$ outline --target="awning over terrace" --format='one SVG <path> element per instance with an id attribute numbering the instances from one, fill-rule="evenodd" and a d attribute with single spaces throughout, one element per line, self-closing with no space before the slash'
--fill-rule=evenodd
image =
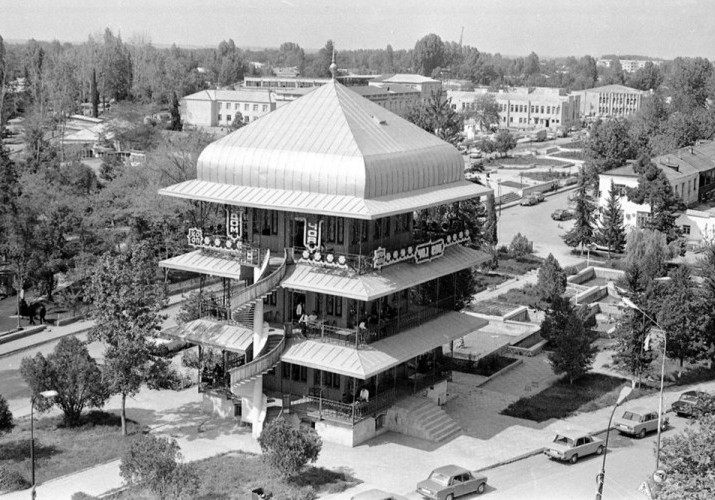
<path id="1" fill-rule="evenodd" d="M 486 325 L 489 321 L 457 312 L 448 312 L 431 321 L 388 338 L 358 348 L 312 340 L 289 339 L 285 350 L 281 357 L 281 361 L 331 372 L 364 380 L 395 366 L 466 335 Z"/>
<path id="2" fill-rule="evenodd" d="M 234 258 L 217 254 L 209 254 L 200 250 L 191 252 L 167 259 L 159 262 L 160 267 L 180 270 L 239 280 L 241 277 L 241 269 L 240 262 Z"/>
<path id="3" fill-rule="evenodd" d="M 489 259 L 487 254 L 459 245 L 445 249 L 443 256 L 430 262 L 421 264 L 403 263 L 383 268 L 382 271 L 359 275 L 347 273 L 337 270 L 304 264 L 299 264 L 290 267 L 285 278 L 280 284 L 284 288 L 328 294 L 364 301 L 370 301 L 467 268 L 478 265 Z"/>
<path id="4" fill-rule="evenodd" d="M 234 352 L 241 354 L 245 354 L 248 348 L 252 345 L 253 331 L 243 326 L 230 324 L 204 319 L 198 319 L 177 327 L 163 331 L 163 334 L 176 338 L 181 339 L 193 344 Z"/>

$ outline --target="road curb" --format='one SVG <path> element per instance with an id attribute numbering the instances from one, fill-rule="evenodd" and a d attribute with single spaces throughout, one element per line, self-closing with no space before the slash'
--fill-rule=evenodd
<path id="1" fill-rule="evenodd" d="M 68 332 L 64 334 L 48 339 L 47 339 L 25 346 L 4 353 L 0 353 L 0 359 L 19 353 L 24 351 L 29 350 L 60 339 L 72 335 L 76 335 L 90 331 L 93 327 L 88 327 L 76 331 Z"/>
<path id="2" fill-rule="evenodd" d="M 498 462 L 484 467 L 476 470 L 476 472 L 481 472 L 496 468 L 519 461 L 540 454 L 542 454 L 545 448 L 542 447 L 526 453 L 507 459 Z"/>

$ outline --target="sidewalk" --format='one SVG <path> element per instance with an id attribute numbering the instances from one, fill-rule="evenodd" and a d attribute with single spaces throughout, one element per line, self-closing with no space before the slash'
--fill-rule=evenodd
<path id="1" fill-rule="evenodd" d="M 80 334 L 88 331 L 94 326 L 94 320 L 84 319 L 66 325 L 58 326 L 48 325 L 46 329 L 38 333 L 19 339 L 8 342 L 0 345 L 0 359 L 7 356 L 54 341 L 58 340 L 64 336 Z M 182 294 L 170 295 L 166 309 L 171 308 L 182 301 Z"/>
<path id="2" fill-rule="evenodd" d="M 316 466 L 332 469 L 340 468 L 349 471 L 365 483 L 346 492 L 324 497 L 336 500 L 348 499 L 359 491 L 374 487 L 404 495 L 414 492 L 415 484 L 429 474 L 435 467 L 449 463 L 457 463 L 472 469 L 487 469 L 539 453 L 558 430 L 565 427 L 585 429 L 593 433 L 605 430 L 611 409 L 605 408 L 593 412 L 581 414 L 562 420 L 553 419 L 539 424 L 527 421 L 521 421 L 504 429 L 487 440 L 462 435 L 442 446 L 394 433 L 388 433 L 355 448 L 350 448 L 325 442 Z M 173 436 L 180 445 L 185 459 L 191 461 L 234 450 L 259 453 L 259 449 L 248 428 L 237 425 L 231 421 L 214 420 L 199 412 L 200 395 L 192 389 L 176 393 L 167 391 L 144 391 L 130 403 L 129 415 L 146 421 L 147 416 L 154 433 Z M 38 498 L 69 499 L 74 492 L 81 491 L 95 495 L 120 487 L 122 482 L 119 472 L 119 460 L 45 482 L 38 487 Z M 665 402 L 666 409 L 683 392 L 692 388 L 715 391 L 715 381 L 691 386 L 682 386 L 666 392 Z M 658 407 L 658 393 L 633 401 L 627 401 L 624 406 L 635 405 Z M 6 500 L 25 499 L 29 492 L 23 491 L 1 496 Z M 410 464 L 409 467 L 396 467 L 396 464 Z M 116 408 L 116 403 L 110 402 L 109 408 Z"/>

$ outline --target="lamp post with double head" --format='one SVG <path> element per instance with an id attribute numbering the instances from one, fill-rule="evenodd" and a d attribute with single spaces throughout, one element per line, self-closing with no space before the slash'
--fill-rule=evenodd
<path id="1" fill-rule="evenodd" d="M 47 390 L 39 393 L 31 398 L 31 474 L 31 485 L 32 483 L 31 496 L 32 500 L 34 500 L 36 495 L 35 465 L 34 426 L 34 409 L 36 398 L 52 399 L 58 396 L 58 392 L 54 390 Z"/>
<path id="2" fill-rule="evenodd" d="M 633 385 L 629 386 L 624 386 L 620 392 L 609 419 L 606 436 L 605 449 L 603 455 L 602 466 L 601 470 L 597 476 L 597 487 L 596 500 L 601 500 L 605 478 L 605 471 L 606 457 L 608 453 L 608 444 L 612 420 L 616 409 L 628 396 L 633 391 Z"/>
<path id="3" fill-rule="evenodd" d="M 659 470 L 659 458 L 661 446 L 661 438 L 663 410 L 664 375 L 666 353 L 667 351 L 667 337 L 665 329 L 663 329 L 655 319 L 650 316 L 631 300 L 626 297 L 621 298 L 623 304 L 632 309 L 639 311 L 646 318 L 650 321 L 662 332 L 663 346 L 661 361 L 660 388 L 659 401 L 657 439 L 656 456 L 656 471 Z"/>

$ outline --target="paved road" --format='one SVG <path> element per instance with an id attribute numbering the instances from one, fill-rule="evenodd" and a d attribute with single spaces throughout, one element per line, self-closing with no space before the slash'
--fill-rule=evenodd
<path id="1" fill-rule="evenodd" d="M 573 265 L 586 259 L 579 256 L 570 254 L 571 249 L 564 244 L 561 236 L 572 227 L 574 221 L 553 221 L 549 215 L 556 209 L 569 207 L 568 197 L 573 191 L 569 190 L 547 197 L 545 201 L 534 206 L 514 206 L 502 210 L 501 219 L 499 220 L 498 233 L 499 245 L 508 245 L 517 233 L 521 233 L 534 243 L 534 251 L 538 256 L 545 257 L 551 252 L 559 261 L 562 266 Z"/>
<path id="2" fill-rule="evenodd" d="M 602 465 L 602 457 L 594 456 L 582 459 L 574 465 L 557 462 L 540 455 L 488 471 L 490 499 L 514 499 L 551 500 L 591 498 L 595 496 L 596 488 L 596 477 Z M 655 468 L 654 452 L 656 440 L 655 432 L 641 440 L 626 437 L 612 430 L 608 445 L 611 450 L 606 459 L 606 477 L 603 494 L 604 499 L 633 500 L 642 500 L 647 497 L 637 489 Z M 669 436 L 681 431 L 686 425 L 686 420 L 670 415 L 673 426 L 662 435 Z M 599 436 L 605 439 L 605 433 Z"/>

